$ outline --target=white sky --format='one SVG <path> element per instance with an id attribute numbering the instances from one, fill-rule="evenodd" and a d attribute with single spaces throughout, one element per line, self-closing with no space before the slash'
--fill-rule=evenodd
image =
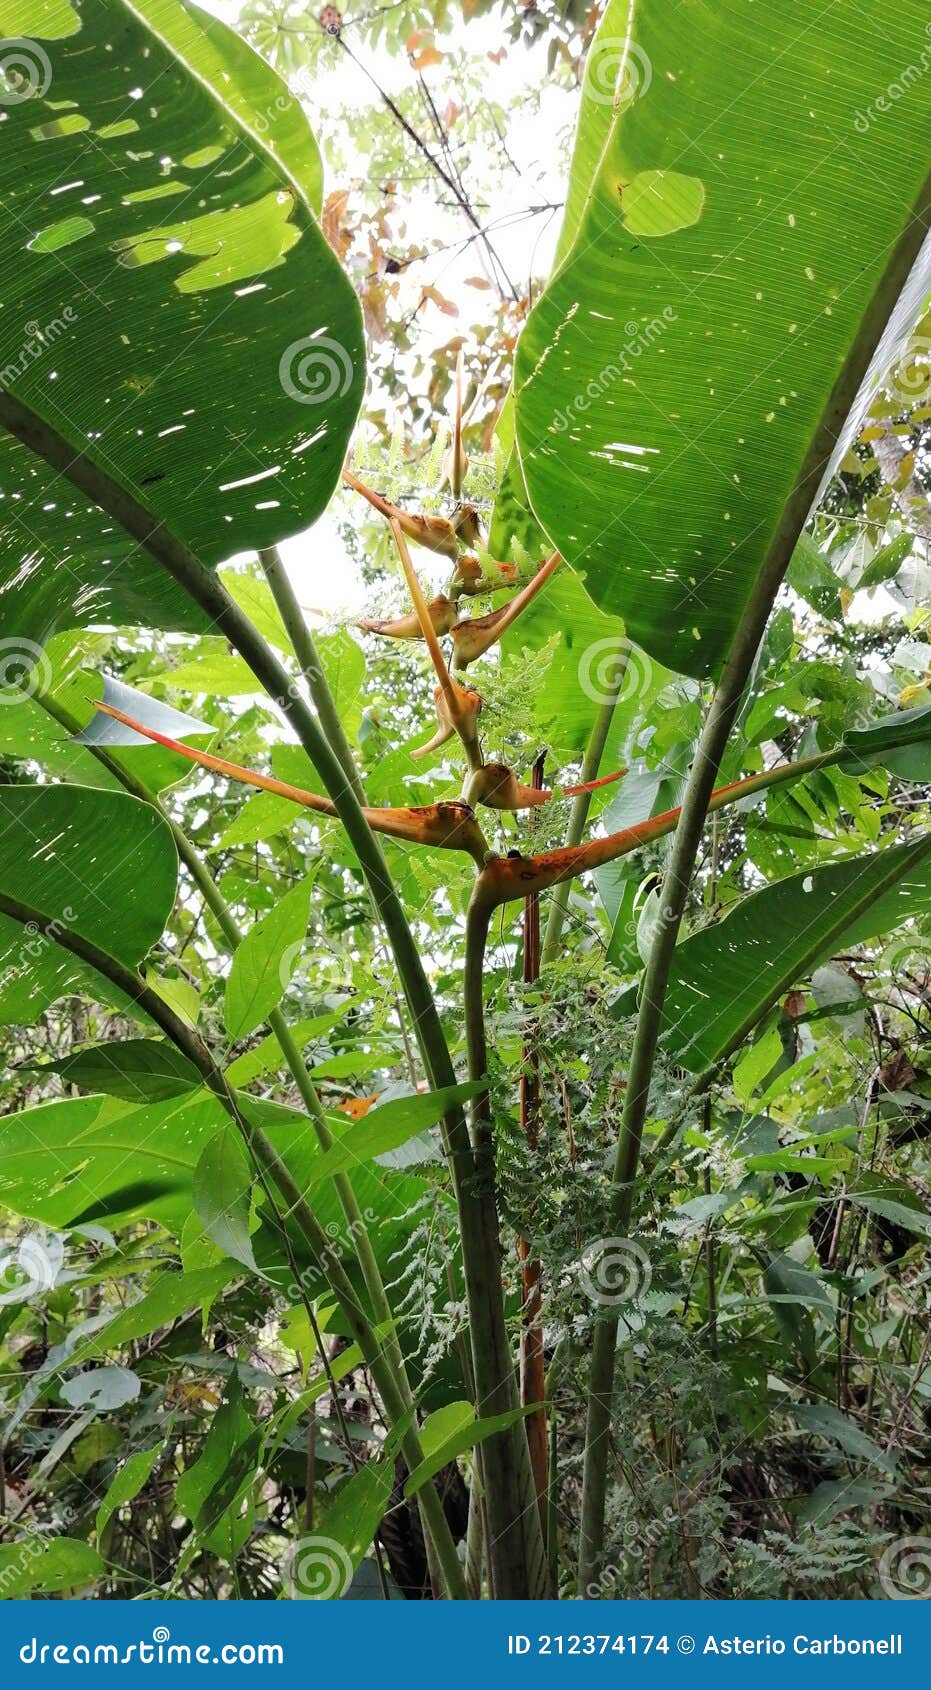
<path id="1" fill-rule="evenodd" d="M 506 141 L 516 169 L 494 170 L 493 198 L 485 220 L 498 224 L 493 233 L 495 247 L 519 287 L 526 287 L 531 268 L 538 278 L 548 273 L 561 215 L 507 223 L 532 205 L 558 202 L 564 197 L 569 141 L 579 94 L 556 86 L 546 75 L 546 43 L 530 48 L 502 42 L 500 20 L 485 17 L 438 38 L 438 47 L 463 47 L 480 62 L 488 98 L 508 109 L 526 86 L 542 88 L 542 111 L 528 122 L 511 122 Z M 364 610 L 360 577 L 339 538 L 336 519 L 339 499 L 333 513 L 327 512 L 310 533 L 284 542 L 281 549 L 302 603 L 339 619 L 354 618 Z M 485 308 L 493 321 L 498 296 L 493 292 L 481 293 L 467 286 L 467 278 L 482 272 L 475 244 L 461 252 L 425 261 L 404 273 L 413 309 L 424 284 L 433 283 L 462 310 L 462 321 L 446 316 L 429 303 L 416 319 L 421 352 L 444 345 L 462 326 L 478 320 Z M 370 109 L 377 101 L 376 92 L 347 57 L 329 57 L 319 96 L 333 110 Z M 449 211 L 444 226 L 438 226 L 435 183 L 424 191 L 404 191 L 408 236 L 415 241 L 426 229 L 451 244 L 474 233 L 461 212 Z M 382 87 L 395 97 L 411 87 L 411 70 L 404 55 L 362 53 L 354 42 L 353 49 L 372 69 Z M 327 193 L 366 173 L 363 158 L 349 159 L 346 172 L 335 173 L 324 153 Z M 242 8 L 242 0 L 198 0 L 204 8 L 234 25 Z M 443 66 L 429 68 L 424 74 L 442 110 L 450 90 Z M 484 185 L 475 176 L 473 159 L 467 185 L 478 199 Z M 499 65 L 486 56 L 504 46 L 508 51 Z M 314 96 L 305 102 L 312 123 Z"/>
<path id="2" fill-rule="evenodd" d="M 521 289 L 526 289 L 531 274 L 544 278 L 550 265 L 561 219 L 560 214 L 516 220 L 529 207 L 563 200 L 579 93 L 557 85 L 547 71 L 545 39 L 531 48 L 502 41 L 500 18 L 489 17 L 456 26 L 436 39 L 441 51 L 464 50 L 480 67 L 483 86 L 489 99 L 512 113 L 505 140 L 515 168 L 503 167 L 498 156 L 483 183 L 479 158 L 469 155 L 465 181 L 487 224 L 494 224 L 493 241 L 507 270 Z M 312 530 L 283 543 L 281 550 L 304 608 L 321 612 L 324 620 L 351 621 L 367 611 L 359 574 L 338 533 L 337 519 L 350 495 L 340 494 Z M 418 313 L 413 330 L 419 352 L 428 355 L 486 312 L 492 322 L 499 296 L 470 289 L 466 279 L 482 271 L 478 248 L 474 243 L 461 251 L 428 259 L 405 270 L 401 285 L 403 305 L 413 311 L 423 285 L 433 283 L 461 309 L 461 319 L 450 318 L 430 302 Z M 327 193 L 366 175 L 364 156 L 350 153 L 338 173 L 326 156 L 326 141 L 314 123 L 314 110 L 327 109 L 345 114 L 369 109 L 379 101 L 375 90 L 349 58 L 335 49 L 321 60 L 322 72 L 305 101 L 308 117 L 323 145 Z M 408 238 L 414 243 L 427 232 L 452 246 L 474 232 L 458 209 L 437 213 L 437 181 L 421 189 L 402 180 L 400 186 Z M 364 52 L 353 38 L 353 52 L 368 65 L 383 88 L 395 98 L 412 88 L 412 73 L 404 53 Z M 893 599 L 884 587 L 869 595 L 859 593 L 848 615 L 853 620 L 874 624 L 894 610 Z M 428 68 L 424 75 L 441 112 L 456 89 L 447 65 Z M 201 6 L 235 26 L 244 0 L 197 0 Z M 521 116 L 520 95 L 524 89 L 540 90 L 540 110 L 528 104 Z M 498 64 L 489 55 L 505 46 L 507 52 Z"/>

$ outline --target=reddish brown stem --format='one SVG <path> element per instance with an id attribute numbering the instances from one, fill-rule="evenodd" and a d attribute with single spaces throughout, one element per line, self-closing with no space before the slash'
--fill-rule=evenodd
<path id="1" fill-rule="evenodd" d="M 518 1251 L 522 1267 L 522 1317 L 520 1355 L 520 1391 L 522 1405 L 543 1404 L 545 1396 L 545 1368 L 541 1319 L 542 1297 L 542 1266 L 538 1257 L 532 1256 L 527 1239 L 519 1237 Z M 532 1157 L 538 1149 L 540 1123 L 539 1055 L 533 1038 L 523 1045 L 519 1097 L 521 1128 Z M 535 1484 L 544 1532 L 546 1528 L 548 1485 L 548 1439 L 546 1409 L 542 1406 L 527 1418 L 526 1429 Z M 525 899 L 523 917 L 523 981 L 527 986 L 538 981 L 540 969 L 540 929 L 539 894 L 533 891 Z M 541 788 L 545 753 L 541 753 L 534 764 L 532 778 L 534 787 Z"/>
<path id="2" fill-rule="evenodd" d="M 372 830 L 410 843 L 467 851 L 481 867 L 488 854 L 488 847 L 471 807 L 461 802 L 444 802 L 420 808 L 363 808 L 363 814 Z M 93 701 L 98 709 L 129 727 L 144 737 L 173 751 L 200 766 L 240 782 L 283 797 L 303 807 L 328 816 L 336 816 L 338 812 L 332 800 L 240 766 L 196 749 L 146 726 L 136 719 L 101 701 Z"/>

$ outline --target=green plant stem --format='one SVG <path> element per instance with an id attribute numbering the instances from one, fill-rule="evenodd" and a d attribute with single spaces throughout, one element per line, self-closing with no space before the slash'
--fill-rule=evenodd
<path id="1" fill-rule="evenodd" d="M 626 673 L 631 644 L 621 636 L 617 643 L 617 667 L 615 677 L 598 710 L 581 766 L 579 781 L 583 785 L 597 779 Z M 564 882 L 556 888 L 549 908 L 541 953 L 541 967 L 547 966 L 557 954 L 568 910 L 569 882 Z M 592 801 L 592 793 L 582 792 L 575 797 L 570 814 L 565 841 L 567 847 L 579 846 L 584 833 Z"/>
<path id="2" fill-rule="evenodd" d="M 297 661 L 305 678 L 322 730 L 339 761 L 360 805 L 366 802 L 361 776 L 326 676 L 312 632 L 308 626 L 277 546 L 259 551 L 259 560 L 278 609 Z"/>
<path id="3" fill-rule="evenodd" d="M 324 782 L 363 870 L 393 952 L 427 1074 L 434 1088 L 455 1085 L 455 1075 L 439 1016 L 420 956 L 382 852 L 316 716 L 297 695 L 288 672 L 215 575 L 188 547 L 83 450 L 10 392 L 0 392 L 0 424 L 99 506 L 158 561 L 243 657 L 266 692 L 278 704 Z M 467 1123 L 462 1108 L 454 1108 L 443 1118 L 444 1141 L 457 1197 L 478 1409 L 488 1415 L 513 1391 L 514 1363 L 506 1327 L 501 1280 L 499 1223 L 493 1192 L 476 1191 L 472 1183 L 473 1161 Z M 536 1509 L 526 1510 L 524 1498 L 533 1491 L 524 1427 L 517 1424 L 487 1440 L 483 1453 L 489 1523 L 489 1544 L 496 1594 L 500 1599 L 535 1598 L 546 1593 L 542 1532 Z"/>
<path id="4" fill-rule="evenodd" d="M 379 1390 L 390 1426 L 398 1428 L 404 1457 L 412 1471 L 425 1457 L 410 1409 L 398 1387 L 395 1373 L 342 1265 L 335 1259 L 327 1233 L 268 1136 L 247 1121 L 235 1095 L 203 1041 L 140 976 L 76 932 L 34 908 L 0 893 L 0 912 L 34 929 L 98 971 L 141 1009 L 199 1071 L 205 1083 L 235 1124 L 262 1174 L 272 1182 L 287 1205 L 287 1213 L 326 1276 Z M 429 1485 L 422 1488 L 428 1506 L 431 1531 L 449 1594 L 457 1600 L 467 1597 L 460 1561 L 437 1492 Z"/>
<path id="5" fill-rule="evenodd" d="M 463 991 L 463 1008 L 470 1079 L 480 1080 L 487 1074 L 488 1058 L 483 999 L 483 971 L 490 913 L 474 895 L 467 914 Z M 495 1171 L 494 1122 L 490 1094 L 486 1086 L 472 1100 L 475 1195 L 494 1203 Z M 540 1559 L 536 1574 L 542 1590 L 549 1590 L 539 1504 L 524 1426 L 518 1427 L 525 1457 L 519 1473 L 521 1509 L 525 1519 L 534 1519 L 537 1529 L 533 1536 Z M 493 1398 L 494 1406 L 483 1405 L 482 1413 L 499 1413 L 516 1410 L 519 1397 L 513 1365 L 500 1379 Z M 490 1284 L 501 1286 L 502 1254 L 498 1232 L 490 1242 L 494 1253 L 486 1260 Z M 491 1495 L 488 1496 L 489 1532 L 494 1531 Z M 489 1488 L 494 1481 L 483 1464 L 483 1476 Z M 483 1463 L 488 1446 L 483 1445 Z"/>
<path id="6" fill-rule="evenodd" d="M 633 1210 L 634 1188 L 670 970 L 716 775 L 778 590 L 877 347 L 924 242 L 931 220 L 931 176 L 927 177 L 888 260 L 816 428 L 761 565 L 726 658 L 690 772 L 663 887 L 663 905 L 643 979 L 641 1001 L 627 1079 L 624 1110 L 615 1156 L 609 1226 L 616 1235 L 626 1235 Z M 595 1327 L 586 1435 L 580 1529 L 579 1590 L 596 1580 L 603 1552 L 609 1438 L 618 1321 L 616 1311 L 600 1310 Z"/>
<path id="7" fill-rule="evenodd" d="M 333 1181 L 378 1327 L 384 1330 L 382 1345 L 388 1364 L 394 1368 L 398 1386 L 407 1408 L 413 1407 L 413 1398 L 388 1296 L 362 1211 L 348 1174 L 336 1174 Z M 240 946 L 242 935 L 233 915 L 197 849 L 182 828 L 167 813 L 159 798 L 102 747 L 92 745 L 88 748 L 129 792 L 157 809 L 171 829 L 180 858 L 215 919 L 231 951 Z M 286 1018 L 280 1008 L 273 1009 L 267 1019 L 310 1118 L 320 1147 L 326 1152 L 334 1140 L 320 1098 Z M 72 735 L 80 729 L 77 719 L 50 694 L 41 688 L 34 696 L 41 707 Z M 428 1536 L 432 1536 L 430 1486 L 417 1496 Z"/>
<path id="8" fill-rule="evenodd" d="M 363 781 L 334 699 L 318 649 L 277 547 L 259 550 L 258 557 L 296 658 L 306 681 L 322 730 L 335 753 L 360 805 L 367 802 Z M 412 1079 L 414 1078 L 412 1055 L 404 1012 L 399 1000 L 395 996 L 399 1025 Z M 372 899 L 373 914 L 377 923 L 379 914 Z"/>

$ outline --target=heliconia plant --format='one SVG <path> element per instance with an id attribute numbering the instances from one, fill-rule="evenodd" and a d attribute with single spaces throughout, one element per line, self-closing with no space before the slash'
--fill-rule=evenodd
<path id="1" fill-rule="evenodd" d="M 0 1011 L 11 1026 L 37 1019 L 67 991 L 84 992 L 142 1027 L 108 1063 L 108 1041 L 46 1065 L 98 1100 L 99 1124 L 75 1102 L 75 1149 L 94 1199 L 5 1187 L 23 1214 L 75 1232 L 115 1213 L 176 1228 L 181 1264 L 112 1324 L 114 1346 L 210 1305 L 233 1285 L 291 1287 L 301 1388 L 270 1425 L 240 1428 L 234 1484 L 184 1467 L 173 1499 L 191 1528 L 179 1576 L 202 1554 L 246 1555 L 262 1470 L 301 1422 L 309 1438 L 306 1519 L 313 1527 L 316 1400 L 336 1391 L 334 1331 L 370 1373 L 385 1433 L 336 1490 L 324 1519 L 352 1572 L 404 1503 L 417 1517 L 433 1594 L 451 1600 L 597 1594 L 603 1569 L 616 1404 L 618 1303 L 598 1298 L 584 1349 L 569 1328 L 552 1345 L 547 1313 L 566 1273 L 509 1213 L 500 1172 L 515 1109 L 526 1168 L 543 1154 L 546 1049 L 530 1018 L 504 1037 L 489 1009 L 491 923 L 519 953 L 526 999 L 557 993 L 571 887 L 642 858 L 659 877 L 653 922 L 622 999 L 633 1030 L 610 1055 L 618 1114 L 596 1233 L 580 1240 L 579 1271 L 603 1239 L 624 1244 L 651 1199 L 641 1154 L 650 1137 L 650 1174 L 685 1129 L 684 1114 L 658 1120 L 657 1082 L 672 1064 L 691 1120 L 787 994 L 840 949 L 907 923 L 929 890 L 931 831 L 871 839 L 876 849 L 831 853 L 822 837 L 799 883 L 778 876 L 679 943 L 705 829 L 726 812 L 741 818 L 837 777 L 847 806 L 880 812 L 877 770 L 925 785 L 931 703 L 836 722 L 787 756 L 773 731 L 745 735 L 776 603 L 818 499 L 912 329 L 929 283 L 919 266 L 931 216 L 922 109 L 902 99 L 864 134 L 853 119 L 871 100 L 877 67 L 844 47 L 863 15 L 846 0 L 798 19 L 776 0 L 720 9 L 609 0 L 589 55 L 554 273 L 523 327 L 501 429 L 503 468 L 495 508 L 482 508 L 459 353 L 439 508 L 414 512 L 371 486 L 349 450 L 365 383 L 361 311 L 321 228 L 321 164 L 303 110 L 287 99 L 278 126 L 256 120 L 282 96 L 280 81 L 227 27 L 178 0 L 101 0 L 96 6 L 15 0 L 0 11 L 8 35 L 35 38 L 50 75 L 41 113 L 57 139 L 39 146 L 32 98 L 8 105 L 0 161 L 9 307 L 45 322 L 62 287 L 77 290 L 80 329 L 56 342 L 54 384 L 40 360 L 0 380 L 1 618 L 33 656 L 22 682 L 30 708 L 57 725 L 48 767 L 67 778 L 4 788 L 10 836 L 0 847 Z M 319 890 L 300 870 L 241 918 L 167 793 L 192 767 L 295 807 L 272 831 L 351 879 L 389 959 L 408 1068 L 422 1088 L 353 1117 L 327 1107 L 285 1002 Z M 419 662 L 418 730 L 402 772 L 430 801 L 405 804 L 395 747 L 389 804 L 369 800 L 366 765 L 278 547 L 319 517 L 341 484 L 400 565 L 405 604 L 357 622 L 377 663 Z M 80 662 L 62 683 L 46 653 L 60 634 L 106 626 L 222 639 L 241 697 L 263 697 L 322 791 L 187 743 L 217 726 L 151 696 L 177 686 L 157 644 L 137 688 Z M 409 1311 L 392 1282 L 411 1235 L 382 1250 L 362 1189 L 381 1194 L 386 1159 L 438 1128 L 450 1307 L 462 1306 L 462 1330 L 422 1367 Z M 161 940 L 178 890 L 178 865 L 209 913 L 223 971 L 223 1034 L 192 1016 Z M 634 815 L 644 743 L 624 714 L 625 675 L 682 676 L 675 707 L 651 699 L 651 733 L 691 709 L 697 731 L 674 803 L 656 786 Z M 555 784 L 528 725 L 519 758 L 489 703 L 508 664 L 530 671 L 542 646 L 571 659 L 546 721 L 570 748 Z M 131 161 L 139 186 L 94 207 L 79 232 L 53 221 L 55 183 L 76 171 L 86 128 L 114 178 Z M 151 1133 L 186 1170 L 122 1198 L 105 1136 L 118 1122 L 141 1161 Z M 566 1531 L 554 1396 L 568 1354 L 585 1390 Z M 115 123 L 128 64 L 180 93 L 192 144 L 174 135 L 171 101 Z M 452 910 L 442 985 L 414 905 L 421 870 Z M 895 66 L 925 24 L 916 0 L 901 0 L 876 54 Z M 178 155 L 179 194 L 201 194 L 200 172 L 224 160 L 195 209 L 155 216 L 166 159 Z M 292 1110 L 249 1091 L 267 1039 L 301 1106 Z M 469 1482 L 461 1553 L 438 1474 L 460 1460 Z M 42 1370 L 22 1415 L 67 1366 L 109 1347 L 107 1325 Z M 581 682 L 585 652 L 606 641 L 616 670 L 595 698 Z M 719 974 L 731 997 L 717 1034 L 694 1004 Z M 778 895 L 785 956 L 759 939 L 769 895 Z M 224 560 L 244 551 L 258 558 L 251 596 Z M 229 397 L 248 357 L 248 431 Z M 648 350 L 634 367 L 617 352 L 621 326 Z M 222 1409 L 225 1428 L 243 1414 L 236 1370 Z M 810 892 L 813 914 L 794 923 L 790 908 Z M 740 930 L 753 966 L 733 961 Z M 153 1114 L 133 1126 L 131 1098 Z"/>

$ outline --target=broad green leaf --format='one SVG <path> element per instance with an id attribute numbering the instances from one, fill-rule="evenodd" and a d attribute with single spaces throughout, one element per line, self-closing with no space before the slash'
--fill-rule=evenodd
<path id="1" fill-rule="evenodd" d="M 771 1257 L 762 1278 L 769 1301 L 800 1306 L 818 1310 L 829 1318 L 834 1318 L 834 1305 L 824 1284 L 819 1278 L 788 1255 L 780 1253 Z"/>
<path id="2" fill-rule="evenodd" d="M 720 923 L 706 927 L 683 942 L 676 950 L 666 1002 L 663 1044 L 676 1060 L 691 1071 L 702 1071 L 736 1048 L 782 993 L 808 976 L 813 968 L 840 949 L 889 932 L 913 915 L 931 911 L 931 863 L 927 841 L 911 846 L 895 847 L 863 857 L 853 857 L 781 880 L 740 901 Z"/>
<path id="3" fill-rule="evenodd" d="M 253 569 L 228 568 L 220 571 L 222 582 L 233 599 L 245 612 L 263 637 L 287 654 L 290 650 L 290 643 L 271 590 L 266 580 Z"/>
<path id="4" fill-rule="evenodd" d="M 335 485 L 365 379 L 360 314 L 354 294 L 316 222 L 321 186 L 319 158 L 300 103 L 230 28 L 180 0 L 109 0 L 50 10 L 43 0 L 5 0 L 0 9 L 2 35 L 35 40 L 41 73 L 32 97 L 5 104 L 0 179 L 0 291 L 8 321 L 26 325 L 20 346 L 8 341 L 0 386 L 93 456 L 210 566 L 302 530 L 318 517 Z M 54 627 L 106 622 L 209 631 L 204 617 L 149 557 L 40 461 L 5 438 L 0 445 L 0 478 L 4 487 L 0 584 L 16 581 L 16 593 L 0 593 L 0 616 L 20 641 L 41 642 Z"/>
<path id="5" fill-rule="evenodd" d="M 843 1479 L 822 1481 L 804 1501 L 798 1512 L 799 1523 L 823 1532 L 839 1514 L 863 1508 L 872 1508 L 891 1497 L 893 1493 L 889 1484 L 867 1481 L 847 1474 Z"/>
<path id="6" fill-rule="evenodd" d="M 210 641 L 211 648 L 165 672 L 163 679 L 165 685 L 185 693 L 224 698 L 232 698 L 256 693 L 258 684 L 252 671 L 242 658 L 230 654 L 223 641 L 216 649 Z M 146 713 L 146 725 L 156 726 Z M 150 707 L 155 700 L 148 699 Z"/>
<path id="7" fill-rule="evenodd" d="M 857 1180 L 855 1189 L 849 1192 L 850 1201 L 898 1227 L 904 1228 L 927 1241 L 931 1241 L 931 1214 L 914 1188 L 908 1183 L 864 1171 Z"/>
<path id="8" fill-rule="evenodd" d="M 76 1375 L 62 1383 L 60 1395 L 72 1406 L 102 1412 L 118 1408 L 139 1397 L 142 1384 L 137 1374 L 121 1366 L 102 1366 Z"/>
<path id="9" fill-rule="evenodd" d="M 264 1428 L 253 1428 L 236 1450 L 200 1506 L 195 1521 L 196 1530 L 216 1545 L 218 1539 L 222 1544 L 224 1532 L 235 1530 L 234 1522 L 238 1504 L 245 1500 L 246 1492 L 255 1480 L 259 1460 L 264 1448 Z M 252 1511 L 251 1503 L 245 1517 L 251 1521 Z"/>
<path id="10" fill-rule="evenodd" d="M 80 1540 L 65 1537 L 49 1538 L 35 1536 L 22 1538 L 0 1547 L 0 1592 L 5 1601 L 29 1596 L 33 1591 L 44 1594 L 66 1590 L 75 1590 L 94 1583 L 105 1571 L 104 1564 L 96 1550 Z"/>
<path id="11" fill-rule="evenodd" d="M 735 1095 L 741 1101 L 746 1102 L 784 1054 L 778 1027 L 770 1027 L 733 1067 L 732 1082 Z"/>
<path id="12" fill-rule="evenodd" d="M 200 1010 L 200 998 L 196 986 L 179 974 L 171 976 L 155 973 L 147 968 L 145 972 L 146 984 L 191 1028 L 196 1028 Z"/>
<path id="13" fill-rule="evenodd" d="M 196 1271 L 217 1264 L 223 1260 L 227 1253 L 214 1243 L 196 1212 L 191 1212 L 185 1221 L 181 1230 L 179 1243 L 182 1268 L 186 1272 Z"/>
<path id="14" fill-rule="evenodd" d="M 773 1316 L 787 1350 L 797 1350 L 807 1374 L 813 1372 L 817 1365 L 815 1330 L 811 1309 L 819 1305 L 816 1297 L 799 1295 L 797 1288 L 813 1278 L 792 1259 L 781 1252 L 770 1256 L 763 1273 L 763 1286 Z"/>
<path id="15" fill-rule="evenodd" d="M 301 812 L 294 802 L 277 794 L 259 791 L 248 798 L 222 833 L 218 842 L 220 850 L 249 845 L 272 838 L 278 833 L 293 828 Z"/>
<path id="16" fill-rule="evenodd" d="M 404 1495 L 411 1498 L 440 1470 L 459 1455 L 490 1437 L 506 1430 L 536 1410 L 537 1404 L 521 1406 L 494 1416 L 476 1418 L 473 1406 L 467 1402 L 457 1402 L 435 1411 L 427 1417 L 420 1434 L 425 1457 L 409 1476 L 404 1485 Z"/>
<path id="17" fill-rule="evenodd" d="M 926 780 L 931 776 L 931 706 L 919 706 L 907 711 L 891 712 L 864 728 L 847 730 L 843 742 L 849 753 L 840 766 L 846 772 L 859 773 L 872 767 L 882 767 L 905 779 Z"/>
<path id="18" fill-rule="evenodd" d="M 841 583 L 831 566 L 829 559 L 825 556 L 810 535 L 803 533 L 799 539 L 790 561 L 786 576 L 787 584 L 824 617 L 833 621 L 840 621 L 842 617 L 840 594 Z"/>
<path id="19" fill-rule="evenodd" d="M 328 1117 L 331 1128 L 340 1135 L 329 1150 L 317 1157 L 308 1170 L 309 1179 L 314 1184 L 337 1173 L 348 1172 L 380 1155 L 397 1148 L 439 1120 L 451 1106 L 464 1101 L 481 1089 L 482 1082 L 471 1082 L 461 1085 L 398 1099 L 374 1108 L 360 1120 L 346 1128 L 342 1117 L 333 1114 Z"/>
<path id="20" fill-rule="evenodd" d="M 924 103 L 902 98 L 873 123 L 856 120 L 925 42 L 926 10 L 918 0 L 902 0 L 863 53 L 849 50 L 863 23 L 858 0 L 805 10 L 804 20 L 781 0 L 755 0 L 753 7 L 681 0 L 672 20 L 667 0 L 610 0 L 588 59 L 562 239 L 553 278 L 529 317 L 518 346 L 515 379 L 517 444 L 532 511 L 602 609 L 623 617 L 629 635 L 666 665 L 699 677 L 718 671 L 834 387 L 901 232 L 907 227 L 927 169 Z M 880 325 L 870 325 L 860 363 L 873 352 Z"/>
<path id="21" fill-rule="evenodd" d="M 368 1461 L 338 1488 L 323 1518 L 321 1535 L 305 1536 L 294 1545 L 286 1558 L 286 1587 L 292 1600 L 338 1600 L 348 1587 L 352 1574 L 362 1559 L 387 1508 L 394 1481 L 394 1465 L 391 1460 Z"/>
<path id="22" fill-rule="evenodd" d="M 898 537 L 880 549 L 871 560 L 857 582 L 858 590 L 871 588 L 895 578 L 905 561 L 911 553 L 914 545 L 914 536 L 907 534 Z"/>
<path id="23" fill-rule="evenodd" d="M 133 1039 L 83 1047 L 62 1058 L 41 1065 L 40 1072 L 57 1072 L 67 1082 L 87 1092 L 100 1092 L 134 1102 L 158 1102 L 179 1096 L 201 1087 L 204 1080 L 192 1063 L 167 1041 L 152 1039 Z"/>
<path id="24" fill-rule="evenodd" d="M 194 1172 L 193 1191 L 195 1210 L 210 1238 L 229 1256 L 254 1272 L 258 1271 L 250 1238 L 251 1193 L 255 1175 L 239 1134 L 228 1123 L 203 1149 Z"/>
<path id="25" fill-rule="evenodd" d="M 0 1121 L 0 1199 L 7 1209 L 55 1228 L 147 1218 L 179 1232 L 192 1207 L 191 1187 L 194 1169 L 203 1146 L 215 1135 L 224 1115 L 215 1098 L 203 1093 L 134 1109 L 114 1099 L 74 1098 L 25 1109 Z"/>
<path id="26" fill-rule="evenodd" d="M 191 1313 L 208 1309 L 212 1301 L 239 1271 L 231 1261 L 191 1273 L 165 1273 L 154 1280 L 142 1297 L 101 1325 L 91 1334 L 80 1340 L 68 1358 L 68 1366 L 76 1366 L 93 1356 L 120 1350 L 124 1346 Z"/>
<path id="27" fill-rule="evenodd" d="M 172 909 L 177 881 L 177 855 L 170 828 L 155 809 L 125 794 L 89 788 L 17 785 L 0 788 L 0 894 L 30 907 L 39 917 L 80 934 L 127 966 L 135 967 L 159 938 Z M 30 1024 L 63 994 L 83 990 L 113 1002 L 114 989 L 90 968 L 41 932 L 0 911 L 0 1023 Z"/>
<path id="28" fill-rule="evenodd" d="M 226 1070 L 226 1076 L 231 1084 L 238 1087 L 246 1085 L 266 1072 L 274 1072 L 282 1069 L 284 1062 L 275 1034 L 267 1034 L 255 1048 L 236 1058 Z M 353 1000 L 348 997 L 339 1008 L 317 1016 L 297 1021 L 291 1027 L 292 1036 L 302 1049 L 312 1040 L 323 1036 L 344 1018 Z"/>
<path id="29" fill-rule="evenodd" d="M 391 1172 L 369 1161 L 353 1163 L 349 1175 L 359 1205 L 367 1221 L 370 1237 L 383 1277 L 390 1280 L 397 1275 L 397 1263 L 410 1252 L 412 1234 L 420 1224 L 425 1204 L 436 1212 L 437 1224 L 449 1229 L 450 1240 L 455 1240 L 455 1206 L 451 1193 L 413 1173 Z M 268 1134 L 301 1190 L 312 1194 L 312 1206 L 338 1258 L 350 1264 L 353 1254 L 351 1237 L 333 1180 L 319 1177 L 322 1156 L 314 1135 L 309 1131 L 306 1113 L 238 1092 L 236 1101 L 243 1116 Z M 274 1254 L 265 1255 L 259 1246 L 262 1232 L 252 1237 L 260 1267 L 278 1282 L 292 1301 L 295 1295 L 293 1267 L 281 1252 L 278 1232 L 273 1235 Z M 326 1290 L 325 1273 L 313 1259 L 300 1273 L 304 1291 L 317 1297 Z M 345 1117 L 336 1114 L 327 1118 L 334 1133 L 346 1131 Z"/>
<path id="30" fill-rule="evenodd" d="M 96 1513 L 95 1527 L 98 1539 L 113 1513 L 120 1507 L 134 1500 L 147 1482 L 165 1446 L 160 1443 L 149 1450 L 132 1452 L 115 1474 Z"/>
<path id="31" fill-rule="evenodd" d="M 304 879 L 291 888 L 267 915 L 254 924 L 235 951 L 224 997 L 224 1021 L 230 1038 L 238 1039 L 253 1031 L 279 1003 L 297 966 L 309 921 L 311 886 L 309 879 Z"/>

